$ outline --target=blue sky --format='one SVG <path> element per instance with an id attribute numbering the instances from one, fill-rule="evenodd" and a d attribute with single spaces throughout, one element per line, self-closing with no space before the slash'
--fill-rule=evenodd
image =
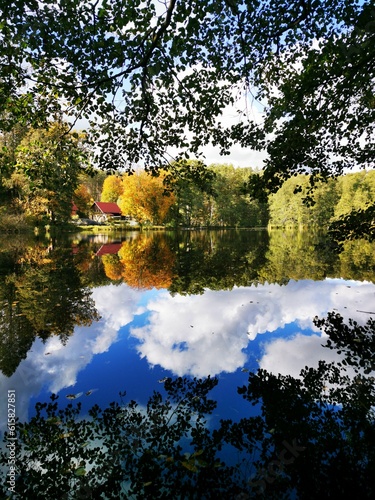
<path id="1" fill-rule="evenodd" d="M 78 327 L 64 347 L 55 336 L 44 344 L 37 338 L 27 357 L 10 379 L 0 374 L 1 397 L 6 398 L 7 389 L 16 389 L 17 415 L 23 420 L 27 419 L 36 401 L 47 400 L 51 392 L 59 394 L 62 401 L 67 403 L 66 395 L 97 389 L 89 396 L 81 395 L 80 400 L 86 409 L 96 403 L 104 406 L 117 399 L 119 391 L 126 390 L 129 398 L 145 403 L 154 389 L 159 390 L 163 387 L 158 381 L 165 376 L 189 376 L 204 377 L 210 374 L 219 376 L 222 398 L 221 417 L 226 412 L 234 414 L 239 411 L 237 397 L 230 401 L 227 388 L 247 383 L 247 371 L 261 367 L 271 371 L 296 376 L 305 365 L 316 366 L 320 359 L 337 360 L 337 354 L 320 346 L 323 342 L 322 333 L 312 326 L 312 317 L 323 316 L 329 311 L 335 310 L 364 324 L 369 315 L 359 311 L 373 311 L 375 284 L 328 279 L 320 282 L 305 280 L 289 282 L 286 286 L 272 285 L 241 287 L 228 291 L 207 291 L 202 295 L 172 296 L 165 290 L 140 291 L 124 285 L 100 287 L 93 290 L 93 297 L 102 319 L 89 327 Z M 1 405 L 1 422 L 5 422 L 5 399 Z"/>

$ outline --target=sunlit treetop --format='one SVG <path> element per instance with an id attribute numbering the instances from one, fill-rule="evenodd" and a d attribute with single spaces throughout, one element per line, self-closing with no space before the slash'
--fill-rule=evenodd
<path id="1" fill-rule="evenodd" d="M 372 2 L 359 2 L 352 0 L 297 1 L 211 0 L 132 0 L 93 1 L 73 0 L 16 1 L 0 0 L 0 104 L 2 129 L 24 120 L 40 125 L 57 115 L 67 117 L 74 126 L 80 118 L 88 121 L 97 164 L 104 168 L 124 168 L 128 170 L 140 162 L 155 170 L 173 158 L 198 156 L 206 144 L 219 145 L 222 154 L 227 154 L 233 144 L 269 152 L 261 188 L 275 189 L 287 177 L 308 170 L 324 176 L 340 173 L 344 167 L 373 167 L 375 7 Z M 228 119 L 224 112 L 229 108 L 233 118 Z"/>

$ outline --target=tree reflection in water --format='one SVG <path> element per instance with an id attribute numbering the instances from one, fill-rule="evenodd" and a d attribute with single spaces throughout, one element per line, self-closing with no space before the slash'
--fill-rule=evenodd
<path id="1" fill-rule="evenodd" d="M 14 373 L 21 361 L 25 358 L 34 341 L 38 337 L 44 341 L 53 335 L 58 336 L 64 346 L 73 333 L 76 325 L 88 325 L 99 319 L 93 299 L 91 290 L 84 282 L 83 276 L 74 262 L 74 257 L 70 247 L 53 247 L 49 245 L 18 246 L 17 252 L 5 252 L 1 255 L 0 292 L 0 370 L 8 377 Z"/>
<path id="2" fill-rule="evenodd" d="M 374 320 L 370 319 L 363 327 L 351 322 L 346 326 L 339 315 L 331 313 L 324 319 L 315 319 L 316 324 L 328 334 L 326 348 L 341 350 L 345 355 L 344 362 L 320 362 L 317 368 L 304 367 L 298 378 L 273 374 L 262 369 L 250 374 L 247 385 L 237 388 L 238 394 L 260 409 L 256 416 L 244 416 L 238 421 L 224 420 L 214 429 L 210 429 L 208 421 L 217 403 L 209 398 L 209 392 L 219 383 L 217 378 L 198 379 L 176 378 L 163 380 L 164 390 L 152 394 L 145 409 L 122 394 L 120 400 L 103 409 L 95 405 L 87 418 L 81 418 L 79 402 L 59 409 L 57 396 L 52 396 L 50 403 L 37 404 L 36 414 L 29 423 L 19 423 L 17 427 L 17 456 L 23 459 L 18 462 L 15 489 L 22 498 L 260 498 L 372 498 L 375 493 L 374 471 L 375 463 L 375 428 L 374 415 L 375 399 L 373 369 Z M 237 451 L 235 463 L 226 461 L 229 449 Z M 1 455 L 1 465 L 7 466 L 8 454 L 6 450 Z M 346 370 L 351 366 L 356 370 L 354 377 Z M 2 492 L 6 494 L 6 476 Z"/>
<path id="3" fill-rule="evenodd" d="M 375 326 L 371 311 L 366 311 L 370 318 L 364 326 L 350 320 L 346 322 L 336 311 L 313 321 L 327 336 L 326 347 L 340 353 L 341 361 L 320 363 L 316 368 L 305 367 L 297 377 L 272 373 L 263 369 L 250 373 L 247 384 L 237 388 L 238 397 L 249 403 L 249 412 L 236 421 L 225 419 L 212 428 L 210 419 L 217 403 L 208 396 L 219 383 L 217 378 L 197 379 L 180 378 L 164 380 L 160 391 L 151 395 L 145 407 L 127 399 L 125 394 L 107 408 L 92 407 L 88 415 L 81 414 L 81 403 L 59 404 L 58 396 L 52 396 L 50 403 L 37 403 L 35 417 L 17 425 L 16 454 L 18 458 L 14 488 L 20 498 L 224 498 L 241 500 L 249 498 L 371 498 L 375 495 L 374 360 Z M 292 241 L 280 232 L 197 233 L 178 235 L 136 235 L 120 240 L 116 254 L 97 255 L 100 245 L 82 243 L 61 247 L 28 246 L 0 254 L 2 312 L 0 322 L 1 335 L 0 354 L 1 369 L 7 377 L 13 373 L 30 348 L 36 336 L 46 339 L 55 334 L 65 343 L 77 325 L 86 325 L 98 318 L 90 291 L 98 285 L 123 282 L 142 288 L 165 287 L 173 294 L 203 293 L 206 288 L 217 290 L 266 282 L 284 284 L 290 279 L 323 279 L 328 276 L 373 279 L 375 254 L 370 243 L 349 242 L 341 254 L 329 254 L 317 235 L 298 236 Z M 9 497 L 9 442 L 6 435 L 1 453 L 2 497 Z"/>

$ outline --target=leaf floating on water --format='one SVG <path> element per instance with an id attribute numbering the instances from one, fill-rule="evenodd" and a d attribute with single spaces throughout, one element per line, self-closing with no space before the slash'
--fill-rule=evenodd
<path id="1" fill-rule="evenodd" d="M 67 400 L 68 399 L 72 399 L 70 400 L 76 399 L 83 395 L 83 392 L 80 392 L 76 394 L 72 394 L 66 395 Z"/>
<path id="2" fill-rule="evenodd" d="M 189 461 L 183 461 L 185 462 L 181 462 L 184 467 L 191 471 L 196 472 L 198 471 L 198 469 L 194 463 Z"/>
<path id="3" fill-rule="evenodd" d="M 98 390 L 99 389 L 96 388 L 88 390 L 85 394 L 86 396 L 90 396 L 90 395 Z"/>
<path id="4" fill-rule="evenodd" d="M 144 488 L 145 487 L 149 486 L 153 484 L 152 481 L 150 481 L 143 484 Z"/>

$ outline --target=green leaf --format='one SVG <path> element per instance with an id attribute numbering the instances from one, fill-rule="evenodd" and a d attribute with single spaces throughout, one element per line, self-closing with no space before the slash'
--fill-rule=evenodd
<path id="1" fill-rule="evenodd" d="M 84 467 L 80 467 L 78 468 L 74 471 L 74 475 L 79 477 L 80 476 L 84 476 L 86 473 L 86 471 Z"/>

